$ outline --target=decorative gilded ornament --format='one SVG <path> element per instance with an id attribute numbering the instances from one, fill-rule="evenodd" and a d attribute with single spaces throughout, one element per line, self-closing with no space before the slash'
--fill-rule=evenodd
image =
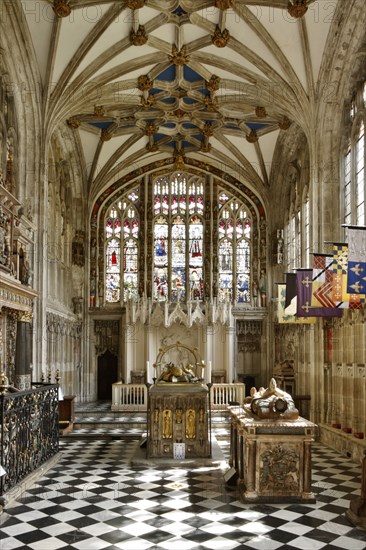
<path id="1" fill-rule="evenodd" d="M 255 109 L 255 113 L 258 118 L 263 118 L 267 116 L 267 113 L 265 107 L 259 106 L 258 105 Z"/>
<path id="2" fill-rule="evenodd" d="M 155 142 L 151 143 L 149 142 L 146 146 L 146 150 L 149 152 L 157 152 L 159 149 L 158 145 Z"/>
<path id="3" fill-rule="evenodd" d="M 185 163 L 183 154 L 181 152 L 177 152 L 174 156 L 175 168 L 177 171 L 184 171 L 185 169 Z"/>
<path id="4" fill-rule="evenodd" d="M 53 7 L 53 9 L 57 17 L 59 17 L 63 18 L 69 16 L 71 12 L 71 8 L 67 2 L 66 0 L 54 0 Z"/>
<path id="5" fill-rule="evenodd" d="M 141 97 L 141 104 L 142 108 L 147 109 L 151 108 L 153 106 L 155 99 L 153 95 L 149 94 L 147 98 Z"/>
<path id="6" fill-rule="evenodd" d="M 145 4 L 145 0 L 127 0 L 127 7 L 131 9 L 132 10 L 141 9 Z"/>
<path id="7" fill-rule="evenodd" d="M 216 47 L 221 48 L 226 46 L 230 38 L 230 34 L 227 28 L 222 31 L 220 30 L 219 26 L 216 26 L 216 29 L 213 36 L 212 37 L 212 42 Z"/>
<path id="8" fill-rule="evenodd" d="M 205 96 L 204 101 L 205 108 L 210 111 L 214 111 L 217 110 L 218 106 L 218 104 L 216 98 L 212 98 L 208 96 Z"/>
<path id="9" fill-rule="evenodd" d="M 177 45 L 173 45 L 172 50 L 172 54 L 173 55 L 169 56 L 172 63 L 177 66 L 181 66 L 185 65 L 189 62 L 190 58 L 190 56 L 186 54 L 186 47 L 184 46 L 178 51 Z"/>
<path id="10" fill-rule="evenodd" d="M 94 115 L 99 116 L 104 116 L 105 112 L 105 110 L 103 106 L 101 105 L 95 105 L 94 108 Z"/>
<path id="11" fill-rule="evenodd" d="M 139 90 L 142 91 L 146 91 L 150 90 L 153 86 L 153 81 L 149 79 L 148 75 L 141 75 L 138 77 L 138 81 L 137 85 Z"/>
<path id="12" fill-rule="evenodd" d="M 147 40 L 148 40 L 148 36 L 146 33 L 145 28 L 143 25 L 139 25 L 139 26 L 136 32 L 133 30 L 131 30 L 129 38 L 130 39 L 130 43 L 136 46 L 140 46 L 146 44 Z"/>
<path id="13" fill-rule="evenodd" d="M 186 114 L 184 110 L 180 109 L 176 109 L 173 113 L 174 116 L 178 118 L 183 118 Z"/>
<path id="14" fill-rule="evenodd" d="M 212 92 L 218 91 L 220 87 L 220 83 L 221 81 L 220 77 L 216 75 L 212 75 L 209 81 L 206 81 L 206 86 L 209 91 Z"/>
<path id="15" fill-rule="evenodd" d="M 282 121 L 279 122 L 278 125 L 281 130 L 286 130 L 290 127 L 291 123 L 291 121 L 287 118 L 289 117 L 284 116 L 282 120 Z"/>
<path id="16" fill-rule="evenodd" d="M 208 140 L 205 142 L 201 143 L 200 151 L 203 152 L 208 153 L 210 152 L 212 147 Z"/>
<path id="17" fill-rule="evenodd" d="M 259 138 L 258 137 L 257 133 L 253 130 L 251 130 L 251 132 L 246 137 L 246 138 L 249 143 L 253 143 L 257 142 Z"/>
<path id="18" fill-rule="evenodd" d="M 288 6 L 287 8 L 290 15 L 295 18 L 300 18 L 304 16 L 308 9 L 307 2 L 307 0 L 292 0 L 288 2 Z"/>
<path id="19" fill-rule="evenodd" d="M 0 376 L 0 394 L 4 394 L 7 393 L 7 390 L 9 386 L 9 382 L 8 378 L 5 373 L 6 372 L 1 371 Z"/>
<path id="20" fill-rule="evenodd" d="M 216 0 L 215 2 L 215 6 L 219 9 L 224 11 L 232 7 L 235 0 Z"/>
<path id="21" fill-rule="evenodd" d="M 77 119 L 75 117 L 71 117 L 66 121 L 69 127 L 76 129 L 80 127 L 81 122 Z"/>
<path id="22" fill-rule="evenodd" d="M 209 137 L 213 135 L 213 128 L 211 123 L 210 122 L 206 122 L 203 129 L 203 134 L 205 137 Z"/>
<path id="23" fill-rule="evenodd" d="M 158 128 L 158 126 L 153 122 L 150 121 L 146 123 L 145 130 L 145 134 L 148 136 L 150 136 L 156 133 Z"/>

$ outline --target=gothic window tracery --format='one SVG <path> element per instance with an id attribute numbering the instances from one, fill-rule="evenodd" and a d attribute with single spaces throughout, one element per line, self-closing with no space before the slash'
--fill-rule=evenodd
<path id="1" fill-rule="evenodd" d="M 346 123 L 348 127 L 348 134 L 343 154 L 343 218 L 345 224 L 365 225 L 366 221 L 365 210 L 365 131 L 366 109 L 366 82 L 362 82 L 364 83 L 353 93 L 351 103 L 346 112 Z"/>
<path id="2" fill-rule="evenodd" d="M 148 222 L 143 232 L 139 216 L 140 186 L 123 195 L 106 208 L 103 225 L 104 243 L 104 270 L 99 270 L 100 282 L 98 286 L 99 304 L 108 303 L 122 303 L 131 298 L 137 299 L 141 290 L 145 288 L 154 301 L 202 301 L 212 294 L 204 281 L 208 282 L 214 269 L 217 274 L 217 294 L 219 302 L 234 301 L 238 303 L 251 303 L 252 217 L 243 201 L 199 175 L 179 172 L 172 172 L 151 179 L 150 207 L 147 211 Z M 210 196 L 218 206 L 212 220 Z"/>
<path id="3" fill-rule="evenodd" d="M 225 301 L 250 302 L 250 276 L 251 254 L 250 240 L 251 234 L 251 223 L 243 203 L 226 192 L 220 190 L 219 195 L 219 294 L 218 292 L 219 301 Z"/>
<path id="4" fill-rule="evenodd" d="M 203 246 L 204 180 L 198 176 L 179 173 L 175 173 L 171 176 L 165 175 L 155 180 L 154 185 L 154 246 L 153 277 L 154 281 L 153 292 L 153 299 L 160 301 L 168 299 L 174 302 L 189 299 L 203 300 Z"/>
<path id="5" fill-rule="evenodd" d="M 122 297 L 124 301 L 131 297 L 137 297 L 138 279 L 138 241 L 139 235 L 138 194 L 136 190 L 127 194 L 109 209 L 105 223 L 106 257 L 105 284 L 106 303 L 119 303 Z"/>

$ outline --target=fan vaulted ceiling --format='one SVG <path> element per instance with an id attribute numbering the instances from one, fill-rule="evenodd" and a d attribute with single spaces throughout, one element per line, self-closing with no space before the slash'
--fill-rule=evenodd
<path id="1" fill-rule="evenodd" d="M 92 198 L 132 169 L 140 168 L 162 159 L 171 158 L 178 162 L 195 159 L 228 172 L 260 194 L 268 187 L 272 160 L 278 135 L 295 122 L 306 131 L 310 124 L 323 52 L 336 3 L 310 0 L 185 0 L 27 0 L 22 3 L 38 61 L 40 78 L 46 91 L 45 126 L 50 133 L 57 126 L 68 124 L 76 134 L 82 149 Z"/>

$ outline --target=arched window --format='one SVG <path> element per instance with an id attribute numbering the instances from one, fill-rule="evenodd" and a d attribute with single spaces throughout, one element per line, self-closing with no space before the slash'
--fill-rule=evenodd
<path id="1" fill-rule="evenodd" d="M 203 267 L 204 241 L 203 237 L 204 225 L 203 221 L 204 201 L 204 180 L 197 176 L 188 176 L 179 172 L 156 179 L 154 183 L 154 244 L 153 277 L 154 281 L 153 290 L 153 298 L 160 301 L 168 299 L 174 302 L 189 299 L 203 300 Z"/>
<path id="2" fill-rule="evenodd" d="M 362 86 L 353 94 L 351 104 L 347 109 L 345 115 L 349 129 L 349 133 L 344 151 L 343 160 L 343 218 L 345 224 L 366 225 L 365 208 L 365 136 L 366 102 L 366 81 Z"/>
<path id="3" fill-rule="evenodd" d="M 245 203 L 208 177 L 190 173 L 173 172 L 140 182 L 135 189 L 124 194 L 107 207 L 103 220 L 104 246 L 104 265 L 99 261 L 99 284 L 91 284 L 92 289 L 98 286 L 99 306 L 103 305 L 103 295 L 107 304 L 120 304 L 131 298 L 137 299 L 143 290 L 154 301 L 182 302 L 208 299 L 217 296 L 220 302 L 250 303 L 252 282 L 252 215 Z M 145 280 L 139 280 L 140 273 L 144 273 Z M 144 207 L 140 207 L 140 199 Z"/>
<path id="4" fill-rule="evenodd" d="M 114 204 L 108 211 L 105 224 L 106 260 L 105 285 L 105 290 L 106 302 L 111 303 L 115 303 L 121 301 L 121 291 L 124 302 L 130 297 L 137 297 L 138 281 L 138 246 L 139 230 L 138 201 L 138 194 L 136 189 L 134 191 L 127 194 Z"/>
<path id="5" fill-rule="evenodd" d="M 218 293 L 219 301 L 229 301 L 234 300 L 238 302 L 250 302 L 251 297 L 250 288 L 251 244 L 250 245 L 251 233 L 251 222 L 243 203 L 225 191 L 221 190 L 218 197 L 219 201 L 219 275 L 218 277 L 219 285 Z"/>
<path id="6" fill-rule="evenodd" d="M 296 209 L 295 213 L 292 208 L 291 211 L 290 216 L 285 228 L 286 256 L 287 266 L 288 270 L 296 269 L 301 266 L 301 253 L 302 249 L 301 242 L 301 214 L 300 209 Z"/>

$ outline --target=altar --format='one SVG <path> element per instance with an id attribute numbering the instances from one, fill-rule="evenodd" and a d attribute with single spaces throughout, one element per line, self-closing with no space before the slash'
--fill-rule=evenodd
<path id="1" fill-rule="evenodd" d="M 210 456 L 209 419 L 210 410 L 209 403 L 209 387 L 203 381 L 204 363 L 200 360 L 197 350 L 189 348 L 179 343 L 160 350 L 154 366 L 156 372 L 155 383 L 150 386 L 148 396 L 148 431 L 147 452 L 148 458 L 175 458 L 178 447 L 184 458 L 205 458 Z M 164 363 L 164 356 L 168 355 L 174 349 L 183 349 L 189 356 L 190 363 L 177 364 L 172 362 Z"/>

